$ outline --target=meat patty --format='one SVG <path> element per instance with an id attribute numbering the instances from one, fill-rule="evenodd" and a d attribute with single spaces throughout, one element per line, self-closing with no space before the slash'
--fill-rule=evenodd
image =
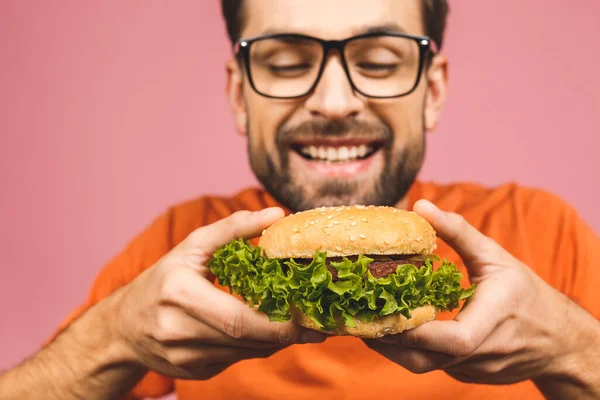
<path id="1" fill-rule="evenodd" d="M 390 274 L 395 272 L 398 265 L 406 264 L 410 264 L 414 265 L 418 268 L 423 267 L 423 261 L 419 260 L 412 260 L 408 257 L 404 258 L 400 258 L 380 260 L 375 260 L 367 266 L 368 269 L 375 278 L 382 278 L 386 277 Z M 337 270 L 331 265 L 329 259 L 326 264 L 327 269 L 331 272 L 332 276 L 332 281 L 338 281 Z"/>

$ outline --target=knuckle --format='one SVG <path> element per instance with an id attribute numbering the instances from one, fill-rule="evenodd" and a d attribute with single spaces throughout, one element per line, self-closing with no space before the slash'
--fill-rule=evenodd
<path id="1" fill-rule="evenodd" d="M 461 357 L 465 357 L 471 355 L 476 349 L 476 345 L 472 334 L 464 332 L 456 334 L 453 338 L 451 342 L 450 349 L 450 354 L 456 356 Z"/>
<path id="2" fill-rule="evenodd" d="M 503 363 L 496 360 L 488 362 L 484 362 L 480 367 L 481 372 L 486 375 L 495 375 L 500 373 L 504 370 L 506 365 Z"/>
<path id="3" fill-rule="evenodd" d="M 413 330 L 405 331 L 400 335 L 404 335 L 404 339 L 409 345 L 417 347 L 424 345 L 426 341 L 426 337 L 422 330 L 420 329 L 411 329 Z"/>
<path id="4" fill-rule="evenodd" d="M 163 311 L 159 312 L 156 319 L 155 328 L 152 335 L 154 339 L 161 343 L 166 343 L 183 339 L 182 333 L 178 328 L 178 325 L 171 314 L 167 311 Z"/>
<path id="5" fill-rule="evenodd" d="M 432 365 L 426 360 L 420 359 L 411 356 L 411 360 L 407 363 L 407 369 L 411 372 L 415 374 L 424 374 L 428 372 L 431 372 L 433 369 Z"/>
<path id="6" fill-rule="evenodd" d="M 452 217 L 458 225 L 462 227 L 466 226 L 467 224 L 467 222 L 465 218 L 460 214 L 452 212 L 449 213 L 451 219 Z"/>
<path id="7" fill-rule="evenodd" d="M 223 332 L 232 338 L 237 339 L 243 339 L 245 332 L 245 319 L 244 314 L 240 309 L 230 316 L 225 316 L 223 319 Z"/>
<path id="8" fill-rule="evenodd" d="M 280 326 L 275 335 L 278 342 L 284 344 L 290 343 L 294 343 L 298 338 L 298 332 L 297 332 L 290 326 Z"/>
<path id="9" fill-rule="evenodd" d="M 185 276 L 185 272 L 181 268 L 173 267 L 165 271 L 162 280 L 159 291 L 159 298 L 162 303 L 172 303 L 177 304 L 180 299 L 186 279 Z"/>
<path id="10" fill-rule="evenodd" d="M 244 222 L 251 214 L 252 216 L 252 212 L 245 210 L 240 210 L 242 211 L 237 211 L 230 216 L 230 217 L 226 219 L 226 223 L 231 227 L 233 228 L 237 227 L 240 223 Z"/>
<path id="11" fill-rule="evenodd" d="M 236 238 L 240 236 L 239 231 L 240 225 L 247 221 L 247 220 L 253 213 L 246 210 L 241 210 L 243 211 L 238 211 L 233 214 L 226 220 L 228 227 L 232 234 Z"/>

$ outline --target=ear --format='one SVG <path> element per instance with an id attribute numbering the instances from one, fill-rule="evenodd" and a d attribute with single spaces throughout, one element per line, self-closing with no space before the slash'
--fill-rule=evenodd
<path id="1" fill-rule="evenodd" d="M 432 132 L 437 127 L 441 112 L 446 102 L 448 87 L 448 63 L 446 57 L 439 55 L 435 55 L 432 60 L 427 72 L 427 80 L 428 84 L 424 110 L 425 129 Z"/>
<path id="2" fill-rule="evenodd" d="M 247 111 L 243 97 L 243 73 L 238 62 L 234 59 L 230 59 L 226 65 L 227 75 L 227 79 L 226 92 L 233 115 L 236 128 L 239 133 L 246 136 L 247 122 Z"/>

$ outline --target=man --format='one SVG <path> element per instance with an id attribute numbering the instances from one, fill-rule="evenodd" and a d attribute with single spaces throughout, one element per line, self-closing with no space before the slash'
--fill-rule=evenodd
<path id="1" fill-rule="evenodd" d="M 0 398 L 89 399 L 138 398 L 176 391 L 180 399 L 217 398 L 402 398 L 415 399 L 550 398 L 571 399 L 600 398 L 600 322 L 600 301 L 594 290 L 600 283 L 600 276 L 593 255 L 600 241 L 569 206 L 549 194 L 512 185 L 494 189 L 462 184 L 443 186 L 415 181 L 423 160 L 425 131 L 434 129 L 447 96 L 447 60 L 435 49 L 441 47 L 447 7 L 444 1 L 426 0 L 263 0 L 259 1 L 222 1 L 230 35 L 235 42 L 236 56 L 228 64 L 227 92 L 238 130 L 246 135 L 252 168 L 267 190 L 247 190 L 231 198 L 206 197 L 170 209 L 103 270 L 84 305 L 69 317 L 56 337 L 36 355 L 0 377 Z M 399 335 L 371 341 L 326 336 L 286 323 L 271 323 L 217 286 L 205 266 L 215 248 L 235 238 L 256 236 L 286 212 L 323 205 L 359 203 L 384 204 L 413 209 L 429 220 L 443 240 L 438 253 L 456 263 L 479 288 L 463 310 Z"/>

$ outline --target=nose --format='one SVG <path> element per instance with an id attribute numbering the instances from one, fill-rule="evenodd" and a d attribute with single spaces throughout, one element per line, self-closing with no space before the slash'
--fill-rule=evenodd
<path id="1" fill-rule="evenodd" d="M 347 77 L 339 55 L 329 53 L 322 75 L 315 89 L 306 100 L 305 106 L 313 116 L 320 116 L 329 119 L 335 119 L 340 120 L 348 117 L 355 116 L 363 109 L 364 105 L 363 101 L 356 95 Z"/>

